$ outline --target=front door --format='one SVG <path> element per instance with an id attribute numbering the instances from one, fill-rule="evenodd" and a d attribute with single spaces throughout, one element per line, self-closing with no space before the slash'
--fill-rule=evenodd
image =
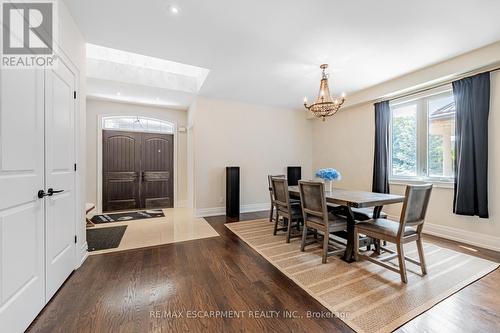
<path id="1" fill-rule="evenodd" d="M 105 130 L 103 130 L 103 211 L 107 211 L 128 210 L 140 208 L 139 190 L 140 162 L 140 147 L 141 133 Z"/>
<path id="2" fill-rule="evenodd" d="M 44 260 L 45 256 L 44 223 L 44 200 L 37 197 L 37 192 L 44 189 L 44 114 L 43 105 L 44 91 L 42 70 L 26 69 L 21 70 L 9 69 L 1 69 L 0 75 L 0 243 L 0 328 L 7 328 L 11 332 L 23 332 L 45 304 L 45 279 Z M 67 223 L 73 223 L 72 219 Z"/>
<path id="3" fill-rule="evenodd" d="M 45 106 L 46 174 L 46 190 L 48 195 L 46 202 L 46 268 L 47 286 L 46 295 L 49 300 L 74 269 L 75 247 L 75 222 L 76 217 L 75 172 L 74 166 L 75 160 L 75 117 L 76 101 L 74 97 L 75 83 L 75 76 L 63 61 L 59 61 L 58 66 L 54 69 L 46 71 L 45 78 Z"/>
<path id="4" fill-rule="evenodd" d="M 164 208 L 173 207 L 173 179 L 172 175 L 173 167 L 173 134 L 157 134 L 143 133 L 141 143 L 142 150 L 141 159 L 142 176 L 141 189 L 141 208 Z"/>
<path id="5" fill-rule="evenodd" d="M 103 130 L 103 211 L 110 211 L 153 208 L 166 208 L 173 207 L 173 134 L 158 134 L 135 132 L 129 132 L 109 130 Z"/>

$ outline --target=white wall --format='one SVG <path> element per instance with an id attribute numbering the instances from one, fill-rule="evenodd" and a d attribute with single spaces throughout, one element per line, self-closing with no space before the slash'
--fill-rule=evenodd
<path id="1" fill-rule="evenodd" d="M 78 123 L 77 142 L 77 161 L 78 166 L 76 179 L 77 185 L 77 197 L 78 205 L 76 233 L 77 237 L 77 251 L 76 266 L 78 267 L 86 257 L 87 253 L 87 249 L 85 219 L 85 196 L 86 190 L 85 185 L 85 177 L 86 143 L 85 139 L 86 133 L 86 119 L 85 115 L 86 103 L 85 94 L 86 96 L 86 71 L 85 67 L 86 57 L 85 41 L 68 9 L 63 1 L 58 1 L 58 30 L 59 36 L 57 44 L 64 55 L 77 69 L 78 87 L 77 86 L 78 96 L 77 123 Z"/>
<path id="2" fill-rule="evenodd" d="M 287 165 L 302 165 L 302 175 L 307 178 L 311 176 L 312 154 L 311 150 L 312 128 L 311 121 L 305 119 L 304 113 L 300 111 L 210 99 L 200 97 L 190 111 L 194 144 L 193 161 L 194 165 L 193 178 L 194 204 L 197 214 L 203 216 L 225 213 L 225 166 L 240 166 L 241 204 L 242 211 L 248 211 L 268 209 L 269 199 L 267 180 L 267 174 L 285 174 Z"/>
<path id="3" fill-rule="evenodd" d="M 337 185 L 340 187 L 371 191 L 373 166 L 374 136 L 374 109 L 372 101 L 361 105 L 342 110 L 332 118 L 325 122 L 314 121 L 313 130 L 313 169 L 324 167 L 335 167 L 343 174 L 343 180 Z M 452 213 L 453 189 L 447 188 L 434 188 L 430 204 L 425 228 L 426 232 L 435 234 L 489 248 L 500 250 L 500 183 L 500 72 L 493 72 L 491 79 L 491 105 L 489 123 L 489 199 L 490 219 L 480 219 L 476 217 L 460 216 Z M 399 216 L 401 205 L 393 205 L 383 208 L 388 214 Z M 391 193 L 403 193 L 405 186 L 391 185 Z"/>
<path id="4" fill-rule="evenodd" d="M 97 121 L 99 115 L 118 116 L 123 115 L 142 116 L 165 120 L 176 123 L 178 128 L 187 126 L 187 112 L 180 110 L 174 110 L 158 107 L 98 100 L 92 99 L 88 99 L 86 116 L 87 126 L 87 178 L 86 180 L 87 192 L 86 200 L 93 203 L 97 203 L 97 150 L 98 130 Z M 186 132 L 177 132 L 176 138 L 177 142 L 177 162 L 176 169 L 177 195 L 176 201 L 178 206 L 185 206 L 187 199 L 187 137 Z"/>

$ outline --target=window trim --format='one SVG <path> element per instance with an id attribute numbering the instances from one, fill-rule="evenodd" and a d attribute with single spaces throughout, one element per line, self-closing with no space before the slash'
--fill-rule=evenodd
<path id="1" fill-rule="evenodd" d="M 434 183 L 437 187 L 448 188 L 454 188 L 454 177 L 441 177 L 423 176 L 422 174 L 428 175 L 429 156 L 428 149 L 428 137 L 429 130 L 428 105 L 429 100 L 433 99 L 445 94 L 452 93 L 452 86 L 450 84 L 433 89 L 423 92 L 390 101 L 389 143 L 389 183 L 395 185 L 401 185 L 409 183 L 413 184 Z M 416 176 L 402 176 L 393 174 L 392 154 L 393 142 L 393 108 L 399 106 L 412 105 L 417 104 L 417 113 L 416 117 L 417 125 L 416 132 L 417 155 Z"/>

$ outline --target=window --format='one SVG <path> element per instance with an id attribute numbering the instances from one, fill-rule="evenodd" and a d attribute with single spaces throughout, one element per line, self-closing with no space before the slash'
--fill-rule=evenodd
<path id="1" fill-rule="evenodd" d="M 455 148 L 455 105 L 451 87 L 444 89 L 391 102 L 390 166 L 391 164 L 390 176 L 391 180 L 413 180 L 451 182 L 454 176 Z"/>
<path id="2" fill-rule="evenodd" d="M 155 119 L 142 117 L 132 116 L 127 116 L 123 117 L 119 116 L 114 117 L 104 117 L 102 127 L 107 130 L 113 130 L 136 131 L 140 132 L 163 133 L 174 133 L 174 124 L 169 122 Z"/>

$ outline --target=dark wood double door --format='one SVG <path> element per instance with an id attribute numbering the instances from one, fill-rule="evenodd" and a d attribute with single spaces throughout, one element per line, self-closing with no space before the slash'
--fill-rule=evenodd
<path id="1" fill-rule="evenodd" d="M 103 211 L 111 211 L 137 209 L 164 208 L 173 207 L 173 134 L 160 134 L 103 130 Z"/>

